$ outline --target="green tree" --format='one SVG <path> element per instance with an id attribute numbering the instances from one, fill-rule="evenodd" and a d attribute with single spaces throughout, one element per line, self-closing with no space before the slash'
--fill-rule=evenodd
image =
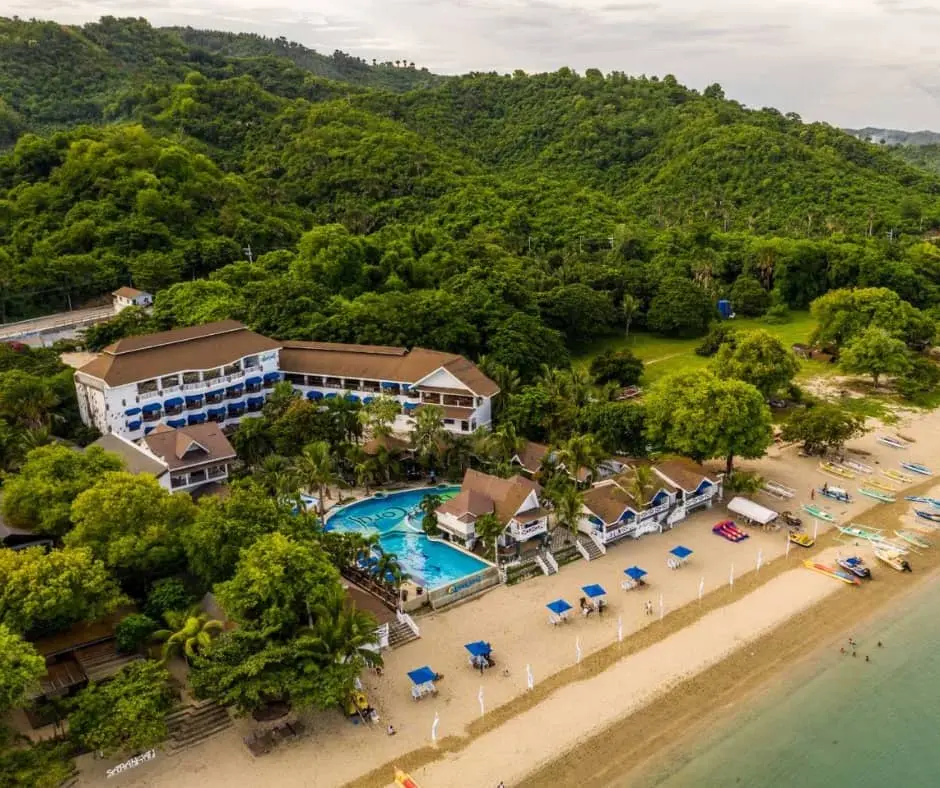
<path id="1" fill-rule="evenodd" d="M 425 465 L 429 466 L 440 457 L 441 452 L 440 448 L 444 438 L 445 432 L 443 421 L 444 412 L 441 407 L 434 405 L 424 405 L 417 410 L 415 421 L 415 427 L 411 435 L 412 447 L 416 455 Z"/>
<path id="2" fill-rule="evenodd" d="M 582 344 L 597 336 L 610 332 L 617 320 L 617 316 L 607 293 L 598 292 L 583 284 L 578 283 L 554 288 L 540 297 L 540 310 L 543 319 L 548 326 L 565 336 L 569 345 Z"/>
<path id="3" fill-rule="evenodd" d="M 424 533 L 430 536 L 437 536 L 439 533 L 437 512 L 437 508 L 442 504 L 442 500 L 440 496 L 432 493 L 424 496 L 419 505 L 420 510 L 422 513 L 422 529 Z"/>
<path id="4" fill-rule="evenodd" d="M 359 413 L 359 418 L 368 433 L 373 437 L 388 436 L 391 432 L 391 427 L 401 410 L 401 406 L 398 401 L 386 396 L 379 396 L 369 403 L 363 406 Z"/>
<path id="5" fill-rule="evenodd" d="M 11 370 L 0 375 L 0 415 L 13 423 L 19 424 L 28 429 L 33 429 L 48 426 L 51 414 L 59 403 L 59 399 L 48 381 L 41 377 L 19 370 Z"/>
<path id="6" fill-rule="evenodd" d="M 125 577 L 133 576 L 138 580 L 151 576 L 169 574 L 180 566 L 182 559 L 181 532 L 194 520 L 196 508 L 188 494 L 172 494 L 163 489 L 154 477 L 123 472 L 112 472 L 104 475 L 98 483 L 78 496 L 72 506 L 72 517 L 75 527 L 65 538 L 66 545 L 87 548 L 108 566 L 122 572 Z"/>
<path id="7" fill-rule="evenodd" d="M 318 512 L 322 521 L 325 514 L 325 500 L 329 495 L 329 486 L 339 484 L 340 478 L 336 470 L 336 464 L 330 450 L 330 445 L 325 441 L 315 441 L 305 446 L 295 465 L 298 478 L 308 491 L 315 491 L 318 499 Z"/>
<path id="8" fill-rule="evenodd" d="M 493 333 L 488 344 L 487 352 L 490 362 L 517 373 L 522 380 L 530 380 L 535 377 L 543 365 L 566 367 L 570 362 L 568 352 L 559 332 L 544 325 L 537 317 L 521 312 L 517 312 L 504 321 Z"/>
<path id="9" fill-rule="evenodd" d="M 716 308 L 708 294 L 692 281 L 678 276 L 667 276 L 661 281 L 647 313 L 647 324 L 651 331 L 662 336 L 693 337 L 704 335 L 716 314 Z"/>
<path id="10" fill-rule="evenodd" d="M 30 786 L 30 788 L 58 788 L 65 783 L 74 772 L 74 767 L 69 758 L 70 745 L 66 743 L 43 742 L 26 747 L 15 748 L 0 752 L 0 785 L 11 786 Z"/>
<path id="11" fill-rule="evenodd" d="M 811 311 L 818 324 L 813 338 L 820 343 L 833 342 L 841 346 L 846 344 L 869 327 L 876 327 L 914 347 L 922 346 L 931 342 L 936 334 L 937 326 L 934 320 L 902 299 L 895 291 L 881 287 L 833 290 L 813 302 Z"/>
<path id="12" fill-rule="evenodd" d="M 905 342 L 892 336 L 884 329 L 870 326 L 850 340 L 841 353 L 839 363 L 843 370 L 850 373 L 872 375 L 873 383 L 877 386 L 881 375 L 902 375 L 910 370 L 911 364 Z"/>
<path id="13" fill-rule="evenodd" d="M 770 295 L 755 277 L 742 274 L 735 281 L 730 292 L 730 297 L 735 313 L 744 316 L 758 316 L 764 314 L 770 305 L 771 301 Z"/>
<path id="14" fill-rule="evenodd" d="M 574 435 L 565 442 L 559 446 L 556 456 L 556 462 L 560 465 L 564 465 L 567 473 L 578 481 L 588 481 L 592 480 L 597 471 L 598 465 L 604 458 L 604 453 L 594 437 L 589 435 Z M 582 469 L 587 473 L 587 479 L 578 478 Z"/>
<path id="15" fill-rule="evenodd" d="M 555 497 L 554 503 L 557 522 L 567 528 L 572 540 L 576 540 L 582 515 L 584 501 L 583 494 L 574 484 L 565 483 L 554 493 Z"/>
<path id="16" fill-rule="evenodd" d="M 618 351 L 607 350 L 592 359 L 590 366 L 590 372 L 597 384 L 602 385 L 609 382 L 615 383 L 621 386 L 628 386 L 638 384 L 643 373 L 643 362 L 627 349 Z"/>
<path id="17" fill-rule="evenodd" d="M 167 613 L 188 610 L 194 600 L 194 596 L 180 577 L 167 577 L 160 579 L 153 583 L 148 592 L 145 607 L 146 614 L 156 620 L 163 620 Z"/>
<path id="18" fill-rule="evenodd" d="M 806 454 L 825 454 L 831 451 L 840 450 L 847 441 L 860 436 L 866 431 L 864 417 L 847 411 L 834 404 L 826 403 L 818 403 L 809 407 L 796 410 L 791 414 L 783 425 L 782 436 L 785 441 L 801 441 Z"/>
<path id="19" fill-rule="evenodd" d="M 71 505 L 76 497 L 97 482 L 104 473 L 118 470 L 122 467 L 120 458 L 93 446 L 81 453 L 59 443 L 33 449 L 29 452 L 18 474 L 5 482 L 2 504 L 4 517 L 13 526 L 29 529 L 41 534 L 61 536 L 67 532 L 71 524 Z"/>
<path id="20" fill-rule="evenodd" d="M 145 614 L 134 613 L 124 617 L 115 628 L 116 644 L 118 651 L 122 653 L 130 653 L 134 652 L 151 639 L 153 634 L 158 628 L 157 622 Z"/>
<path id="21" fill-rule="evenodd" d="M 645 399 L 647 436 L 651 442 L 665 450 L 690 457 L 698 461 L 719 457 L 725 458 L 727 473 L 732 472 L 734 456 L 757 458 L 762 456 L 772 441 L 771 415 L 762 395 L 754 386 L 739 380 L 721 380 L 710 372 L 677 372 L 660 380 L 649 391 Z"/>
<path id="22" fill-rule="evenodd" d="M 32 645 L 26 642 L 17 634 L 0 623 L 0 713 L 4 714 L 13 709 L 20 707 L 29 696 L 30 692 L 38 683 L 39 678 L 46 673 L 45 660 L 37 654 Z"/>
<path id="23" fill-rule="evenodd" d="M 764 397 L 768 399 L 789 385 L 799 370 L 799 363 L 792 351 L 788 348 L 775 336 L 764 330 L 737 333 L 734 346 L 724 345 L 720 348 L 716 358 L 716 373 L 722 378 L 735 378 L 749 383 L 759 390 Z"/>
<path id="24" fill-rule="evenodd" d="M 474 525 L 474 530 L 477 538 L 484 544 L 486 548 L 491 554 L 494 562 L 497 558 L 498 537 L 504 532 L 506 526 L 499 519 L 494 513 L 485 513 L 476 518 Z"/>
<path id="25" fill-rule="evenodd" d="M 70 733 L 80 745 L 103 754 L 129 753 L 147 749 L 165 740 L 168 734 L 165 717 L 172 707 L 175 697 L 169 685 L 170 675 L 159 663 L 138 661 L 125 666 L 110 680 L 104 683 L 92 683 L 76 697 L 73 710 L 68 717 Z"/>
<path id="26" fill-rule="evenodd" d="M 601 448 L 609 454 L 624 454 L 628 456 L 645 456 L 647 443 L 644 428 L 644 407 L 636 402 L 591 402 L 579 410 L 575 427 L 579 432 L 592 434 Z"/>
<path id="27" fill-rule="evenodd" d="M 22 551 L 0 550 L 0 622 L 17 633 L 40 635 L 60 630 L 80 621 L 93 621 L 114 611 L 125 599 L 101 562 L 94 559 L 90 550 L 68 548 L 47 552 L 40 548 L 30 548 Z"/>
<path id="28" fill-rule="evenodd" d="M 231 439 L 239 458 L 251 469 L 256 468 L 264 458 L 274 452 L 274 439 L 271 433 L 271 428 L 266 417 L 242 419 Z"/>
<path id="29" fill-rule="evenodd" d="M 639 300 L 627 292 L 623 297 L 621 304 L 621 312 L 624 323 L 624 336 L 628 338 L 632 321 L 639 311 L 641 305 Z"/>
<path id="30" fill-rule="evenodd" d="M 152 634 L 155 640 L 164 641 L 163 656 L 164 664 L 176 656 L 183 656 L 188 662 L 211 645 L 212 639 L 222 631 L 224 626 L 223 622 L 212 619 L 196 607 L 185 613 L 169 612 L 164 616 L 170 628 L 158 630 Z"/>

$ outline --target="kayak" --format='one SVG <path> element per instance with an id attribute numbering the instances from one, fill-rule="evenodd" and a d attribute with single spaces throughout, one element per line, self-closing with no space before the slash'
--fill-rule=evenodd
<path id="1" fill-rule="evenodd" d="M 861 581 L 858 577 L 843 570 L 810 560 L 805 560 L 804 566 L 812 570 L 851 585 L 860 585 Z"/>
<path id="2" fill-rule="evenodd" d="M 835 522 L 835 517 L 828 512 L 812 504 L 804 504 L 801 508 L 813 517 L 828 522 Z"/>
<path id="3" fill-rule="evenodd" d="M 900 464 L 903 469 L 922 475 L 929 476 L 933 475 L 929 468 L 918 463 L 901 462 Z"/>

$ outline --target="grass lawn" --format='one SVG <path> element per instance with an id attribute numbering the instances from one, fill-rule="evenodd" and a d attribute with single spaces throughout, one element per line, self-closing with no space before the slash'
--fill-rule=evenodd
<path id="1" fill-rule="evenodd" d="M 676 339 L 660 338 L 647 333 L 633 332 L 628 338 L 612 337 L 593 343 L 576 356 L 573 364 L 586 367 L 595 356 L 606 350 L 627 348 L 633 351 L 646 365 L 641 385 L 648 386 L 660 378 L 676 371 L 705 368 L 712 360 L 695 355 L 694 350 L 701 339 Z M 732 325 L 739 330 L 764 329 L 778 337 L 787 346 L 797 343 L 807 343 L 816 323 L 807 310 L 806 312 L 791 312 L 791 320 L 784 324 L 768 324 L 757 318 L 743 318 L 732 320 Z M 800 378 L 836 372 L 835 367 L 821 362 L 801 361 Z"/>

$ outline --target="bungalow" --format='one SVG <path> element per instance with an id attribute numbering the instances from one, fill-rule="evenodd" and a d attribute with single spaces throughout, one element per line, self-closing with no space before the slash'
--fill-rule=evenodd
<path id="1" fill-rule="evenodd" d="M 701 465 L 689 459 L 678 458 L 661 462 L 653 466 L 653 472 L 661 479 L 677 490 L 676 508 L 670 515 L 670 524 L 685 518 L 688 514 L 701 508 L 711 508 L 715 500 L 721 501 L 723 494 L 723 474 L 710 472 Z"/>
<path id="2" fill-rule="evenodd" d="M 478 537 L 475 528 L 476 520 L 485 514 L 494 514 L 503 529 L 498 541 L 501 548 L 513 548 L 548 532 L 548 512 L 542 508 L 539 498 L 541 487 L 533 481 L 518 475 L 505 479 L 468 469 L 465 473 L 460 492 L 453 498 L 445 502 L 436 510 L 439 528 L 453 538 L 472 548 Z"/>
<path id="3" fill-rule="evenodd" d="M 531 441 L 524 441 L 517 452 L 512 457 L 511 464 L 516 465 L 530 478 L 537 478 L 545 461 L 555 462 L 555 453 L 549 446 Z M 594 481 L 608 478 L 627 469 L 626 461 L 622 458 L 615 457 L 606 459 L 599 464 L 593 476 Z M 580 467 L 575 474 L 571 474 L 563 463 L 557 463 L 556 467 L 565 472 L 574 480 L 583 486 L 592 481 L 592 475 L 588 468 Z"/>
<path id="4" fill-rule="evenodd" d="M 117 313 L 130 306 L 149 307 L 153 305 L 153 296 L 149 293 L 131 287 L 125 286 L 120 288 L 112 293 L 114 311 Z"/>

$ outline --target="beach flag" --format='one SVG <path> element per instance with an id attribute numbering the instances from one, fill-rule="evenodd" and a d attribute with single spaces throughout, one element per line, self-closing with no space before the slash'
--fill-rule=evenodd
<path id="1" fill-rule="evenodd" d="M 734 581 L 734 566 L 732 562 L 731 566 L 729 580 L 729 584 L 732 589 L 733 589 Z"/>
<path id="2" fill-rule="evenodd" d="M 579 636 L 576 640 L 576 662 L 579 664 L 582 658 L 582 654 L 581 641 Z"/>
<path id="3" fill-rule="evenodd" d="M 818 533 L 818 520 L 814 519 L 814 531 L 813 535 L 814 541 L 817 537 Z"/>
<path id="4" fill-rule="evenodd" d="M 659 602 L 660 614 L 660 621 L 662 621 L 664 616 L 664 601 L 663 594 L 660 594 Z"/>
<path id="5" fill-rule="evenodd" d="M 786 542 L 786 551 L 785 556 L 788 558 L 790 550 L 791 542 L 788 534 Z"/>
<path id="6" fill-rule="evenodd" d="M 482 684 L 479 689 L 478 695 L 478 699 L 480 707 L 481 716 L 485 716 L 484 691 Z"/>
<path id="7" fill-rule="evenodd" d="M 700 580 L 698 591 L 698 601 L 701 602 L 704 593 L 705 579 L 703 575 Z"/>
<path id="8" fill-rule="evenodd" d="M 437 734 L 439 723 L 439 716 L 436 711 L 435 714 L 431 729 L 431 738 L 432 742 L 437 743 Z"/>
<path id="9" fill-rule="evenodd" d="M 527 684 L 528 690 L 534 690 L 534 677 L 531 668 L 530 664 L 526 664 Z"/>
<path id="10" fill-rule="evenodd" d="M 762 549 L 759 549 L 758 551 L 756 563 L 756 571 L 760 572 L 759 571 L 762 565 Z"/>
<path id="11" fill-rule="evenodd" d="M 618 621 L 617 636 L 618 642 L 622 642 L 623 638 L 623 633 L 622 616 L 618 616 Z"/>

